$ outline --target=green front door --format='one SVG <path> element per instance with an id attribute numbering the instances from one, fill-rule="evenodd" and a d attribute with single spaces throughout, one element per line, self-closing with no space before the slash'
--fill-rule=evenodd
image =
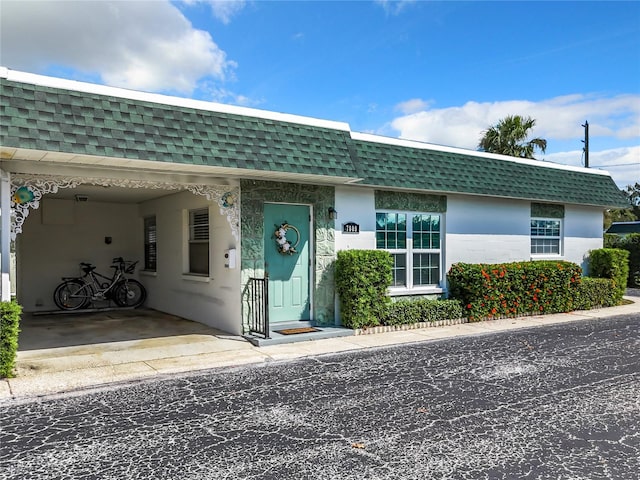
<path id="1" fill-rule="evenodd" d="M 309 285 L 310 259 L 310 207 L 301 205 L 279 204 L 266 203 L 264 207 L 265 257 L 265 267 L 269 280 L 269 314 L 270 322 L 283 322 L 310 319 L 310 290 Z"/>

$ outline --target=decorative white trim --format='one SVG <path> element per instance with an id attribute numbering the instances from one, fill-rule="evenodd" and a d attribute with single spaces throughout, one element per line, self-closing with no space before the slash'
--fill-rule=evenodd
<path id="1" fill-rule="evenodd" d="M 81 177 L 71 177 L 47 175 L 21 174 L 11 174 L 11 196 L 12 220 L 11 237 L 14 241 L 17 234 L 21 233 L 23 224 L 29 214 L 30 209 L 39 209 L 41 198 L 46 194 L 57 193 L 59 189 L 74 188 L 82 184 L 87 184 L 99 186 L 113 186 L 129 188 L 163 189 L 168 190 L 186 190 L 196 195 L 205 196 L 208 200 L 217 202 L 221 215 L 226 217 L 235 239 L 239 241 L 239 203 L 240 191 L 239 187 L 219 185 L 214 186 L 208 185 L 175 183 L 152 181 L 124 179 Z M 14 196 L 19 187 L 27 187 L 33 194 L 33 199 L 25 203 L 16 203 Z"/>
<path id="2" fill-rule="evenodd" d="M 59 188 L 76 188 L 80 183 L 77 179 L 65 177 L 57 177 L 33 175 L 28 175 L 12 174 L 11 185 L 11 203 L 12 214 L 11 236 L 12 240 L 16 239 L 17 234 L 22 233 L 22 226 L 29 214 L 30 209 L 38 209 L 43 195 L 57 192 Z M 19 187 L 27 187 L 33 195 L 33 199 L 25 203 L 16 203 L 14 196 Z"/>
<path id="3" fill-rule="evenodd" d="M 239 241 L 240 211 L 240 187 L 200 185 L 185 185 L 184 187 L 193 194 L 205 196 L 208 200 L 217 202 L 221 215 L 226 217 L 236 241 Z M 229 202 L 226 200 L 231 197 L 233 201 Z"/>

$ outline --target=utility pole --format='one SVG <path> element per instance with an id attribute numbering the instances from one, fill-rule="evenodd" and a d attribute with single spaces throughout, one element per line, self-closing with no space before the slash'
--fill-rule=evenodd
<path id="1" fill-rule="evenodd" d="M 584 139 L 585 147 L 585 168 L 589 168 L 589 126 L 588 121 L 585 120 L 584 129 L 585 127 L 585 141 Z"/>

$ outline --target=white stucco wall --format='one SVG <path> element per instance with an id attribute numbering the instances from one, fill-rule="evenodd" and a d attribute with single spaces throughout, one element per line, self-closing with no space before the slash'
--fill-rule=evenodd
<path id="1" fill-rule="evenodd" d="M 448 271 L 452 264 L 459 262 L 474 263 L 495 263 L 531 260 L 530 247 L 530 233 L 531 201 L 498 199 L 487 197 L 458 195 L 447 195 L 447 211 L 444 217 L 443 272 Z M 336 225 L 336 250 L 359 248 L 364 249 L 375 249 L 375 208 L 374 191 L 355 187 L 337 187 L 335 205 L 339 215 Z M 566 205 L 563 223 L 563 252 L 561 256 L 536 258 L 557 258 L 577 263 L 586 271 L 586 259 L 590 250 L 602 247 L 602 208 Z M 360 224 L 361 233 L 357 235 L 342 234 L 342 224 L 350 221 Z"/>
<path id="2" fill-rule="evenodd" d="M 459 262 L 472 263 L 497 263 L 530 259 L 530 202 L 515 200 L 504 200 L 473 196 L 449 195 L 447 199 L 445 250 L 445 263 L 444 268 L 447 272 L 452 264 Z"/>
<path id="3" fill-rule="evenodd" d="M 241 334 L 241 304 L 239 260 L 240 256 L 239 245 L 234 238 L 226 218 L 220 215 L 219 207 L 204 197 L 183 192 L 140 204 L 139 209 L 140 222 L 146 216 L 156 214 L 157 242 L 157 269 L 155 273 L 140 272 L 140 277 L 148 291 L 147 305 L 152 308 L 206 324 L 234 334 Z M 208 278 L 185 275 L 188 264 L 188 210 L 209 207 L 210 237 L 210 274 Z M 235 269 L 225 268 L 224 250 L 237 247 L 237 264 Z"/>
<path id="4" fill-rule="evenodd" d="M 576 263 L 582 267 L 584 274 L 588 274 L 588 265 L 586 260 L 590 250 L 597 249 L 603 247 L 603 212 L 601 208 L 577 206 L 566 206 L 565 210 L 564 233 L 564 259 Z"/>
<path id="5" fill-rule="evenodd" d="M 338 213 L 338 217 L 335 222 L 336 233 L 335 233 L 336 251 L 352 249 L 374 249 L 376 244 L 375 241 L 375 199 L 373 190 L 344 187 L 336 187 L 335 192 L 335 207 Z M 342 225 L 349 222 L 354 222 L 360 225 L 360 234 L 342 234 Z"/>
<path id="6" fill-rule="evenodd" d="M 80 275 L 79 262 L 86 262 L 95 264 L 99 272 L 109 274 L 113 271 L 109 267 L 113 258 L 121 256 L 127 260 L 142 260 L 141 248 L 143 229 L 136 205 L 93 202 L 80 203 L 72 200 L 49 199 L 45 197 L 39 209 L 31 210 L 16 241 L 17 257 L 17 291 L 18 299 L 26 311 L 53 310 L 57 308 L 53 301 L 53 291 L 61 281 L 61 276 L 76 276 Z M 108 245 L 104 242 L 107 236 L 112 237 L 112 243 Z"/>

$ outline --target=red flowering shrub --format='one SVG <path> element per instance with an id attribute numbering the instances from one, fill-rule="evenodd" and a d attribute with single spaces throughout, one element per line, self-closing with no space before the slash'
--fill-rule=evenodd
<path id="1" fill-rule="evenodd" d="M 578 265 L 564 261 L 530 261 L 501 264 L 470 264 L 460 263 L 454 264 L 448 272 L 449 288 L 449 297 L 458 300 L 465 306 L 464 313 L 470 321 L 478 321 L 488 318 L 567 312 L 575 309 L 582 272 Z"/>

